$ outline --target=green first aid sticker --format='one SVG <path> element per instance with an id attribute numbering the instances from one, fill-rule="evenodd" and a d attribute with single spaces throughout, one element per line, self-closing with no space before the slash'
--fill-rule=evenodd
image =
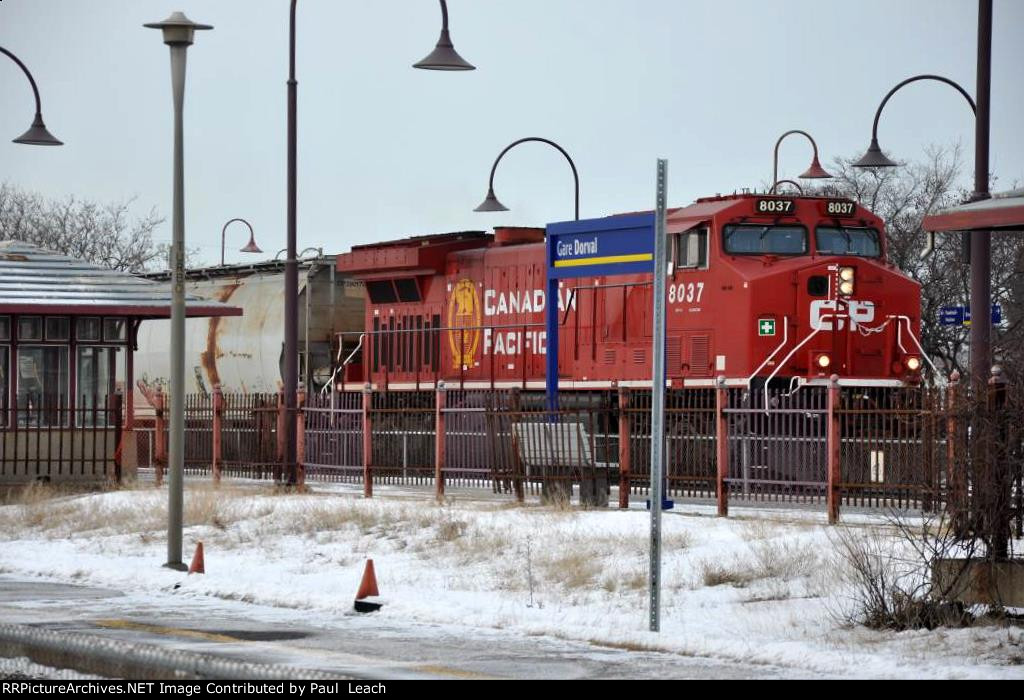
<path id="1" fill-rule="evenodd" d="M 760 319 L 758 322 L 758 336 L 776 336 L 776 321 L 773 319 Z"/>

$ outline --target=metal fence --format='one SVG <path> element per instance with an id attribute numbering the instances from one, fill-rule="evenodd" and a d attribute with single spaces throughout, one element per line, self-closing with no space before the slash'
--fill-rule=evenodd
<path id="1" fill-rule="evenodd" d="M 70 406 L 61 399 L 51 402 L 43 400 L 29 401 L 15 408 L 0 402 L 0 484 L 24 483 L 33 481 L 90 482 L 121 479 L 122 397 L 117 394 L 105 397 L 87 396 L 79 397 L 74 406 Z"/>
<path id="2" fill-rule="evenodd" d="M 286 417 L 282 395 L 235 395 L 190 397 L 186 406 L 186 460 L 189 471 L 206 473 L 214 463 L 226 474 L 281 480 L 283 453 L 278 437 L 284 420 L 296 420 L 300 458 L 307 479 L 362 484 L 368 496 L 374 484 L 433 485 L 440 494 L 447 487 L 479 488 L 516 497 L 601 483 L 606 495 L 617 483 L 620 505 L 627 505 L 631 495 L 645 495 L 649 487 L 651 391 L 628 389 L 563 395 L 561 410 L 549 411 L 542 394 L 512 389 L 390 392 L 346 392 L 300 399 L 300 418 Z M 833 520 L 841 507 L 935 510 L 948 501 L 950 494 L 970 489 L 964 463 L 972 414 L 955 400 L 956 388 L 877 389 L 804 386 L 796 390 L 707 387 L 668 390 L 666 397 L 666 493 L 673 498 L 717 499 L 720 512 L 727 512 L 729 501 L 826 505 Z M 1010 464 L 1014 511 L 1019 529 L 1024 525 L 1021 446 L 1010 438 L 1004 451 Z M 138 452 L 159 461 L 160 442 L 152 432 Z M 1003 410 L 1000 420 L 1013 422 Z"/>
<path id="3" fill-rule="evenodd" d="M 328 396 L 315 395 L 309 398 L 304 406 L 305 422 L 304 464 L 306 468 L 306 477 L 314 480 L 359 483 L 363 481 L 363 394 L 358 392 L 340 392 Z"/>

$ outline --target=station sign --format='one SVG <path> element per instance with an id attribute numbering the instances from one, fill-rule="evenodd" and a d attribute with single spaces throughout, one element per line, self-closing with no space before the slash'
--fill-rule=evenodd
<path id="1" fill-rule="evenodd" d="M 944 306 L 940 308 L 939 315 L 939 326 L 969 326 L 971 322 L 970 308 L 965 305 L 959 305 L 955 306 Z M 1002 312 L 1001 305 L 993 303 L 991 313 L 991 323 L 996 326 L 1002 322 Z"/>
<path id="2" fill-rule="evenodd" d="M 563 279 L 585 277 L 651 273 L 653 269 L 654 253 L 654 213 L 610 217 L 599 219 L 555 223 L 547 225 L 547 270 L 549 279 Z"/>

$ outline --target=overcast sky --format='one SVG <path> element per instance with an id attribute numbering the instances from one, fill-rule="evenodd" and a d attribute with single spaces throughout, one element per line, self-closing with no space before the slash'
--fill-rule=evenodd
<path id="1" fill-rule="evenodd" d="M 494 157 L 511 141 L 528 135 L 554 139 L 572 153 L 580 172 L 584 218 L 652 207 L 656 157 L 670 159 L 670 202 L 680 205 L 705 195 L 761 185 L 770 179 L 774 141 L 786 129 L 806 129 L 818 140 L 823 163 L 865 150 L 875 109 L 889 87 L 918 72 L 943 74 L 975 92 L 977 3 L 973 0 L 449 0 L 452 36 L 459 52 L 479 69 L 468 73 L 420 71 L 410 67 L 432 49 L 441 23 L 435 0 L 302 0 L 298 26 L 299 134 L 299 246 L 342 252 L 354 244 L 451 230 L 486 229 L 500 224 L 535 225 L 572 218 L 572 176 L 558 152 L 538 144 L 522 145 L 504 158 L 495 187 L 509 214 L 476 214 Z M 105 201 L 134 197 L 137 213 L 154 207 L 169 218 L 157 235 L 170 240 L 172 111 L 168 50 L 157 32 L 140 26 L 182 9 L 195 21 L 216 25 L 190 48 L 186 104 L 186 237 L 207 264 L 218 261 L 221 226 L 233 216 L 251 220 L 260 246 L 272 254 L 285 246 L 288 0 L 0 0 L 0 44 L 25 61 L 41 88 L 46 124 L 66 146 L 41 149 L 9 143 L 30 125 L 33 105 L 29 86 L 12 61 L 0 60 L 0 179 L 53 196 L 77 196 Z M 1024 1 L 995 0 L 991 162 L 1001 189 L 1024 180 L 1024 41 Z M 963 181 L 969 185 L 973 166 L 974 121 L 965 101 L 948 86 L 926 82 L 907 87 L 887 106 L 880 129 L 881 144 L 891 158 L 916 159 L 929 144 L 962 144 L 966 156 Z M 794 177 L 808 167 L 810 146 L 794 137 L 782 147 L 781 177 Z M 244 226 L 229 232 L 229 251 L 237 251 L 246 241 Z M 229 262 L 256 257 L 229 252 Z"/>

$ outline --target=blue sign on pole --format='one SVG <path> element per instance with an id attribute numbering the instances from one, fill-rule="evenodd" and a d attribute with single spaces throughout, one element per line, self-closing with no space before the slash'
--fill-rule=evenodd
<path id="1" fill-rule="evenodd" d="M 651 273 L 653 269 L 655 213 L 637 214 L 549 224 L 547 228 L 546 246 L 547 280 L 545 315 L 547 337 L 546 364 L 546 389 L 549 409 L 555 411 L 558 407 L 558 280 L 582 277 Z"/>
<path id="2" fill-rule="evenodd" d="M 942 326 L 955 326 L 970 325 L 971 317 L 970 308 L 963 305 L 957 306 L 945 306 L 940 308 L 939 315 L 939 324 Z M 991 323 L 998 326 L 1002 321 L 1001 305 L 993 303 L 991 313 Z"/>

